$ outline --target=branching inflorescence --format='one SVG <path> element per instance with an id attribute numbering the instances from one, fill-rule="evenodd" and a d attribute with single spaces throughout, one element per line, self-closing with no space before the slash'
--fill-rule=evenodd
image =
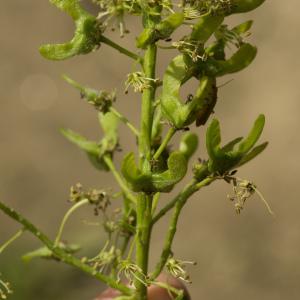
<path id="1" fill-rule="evenodd" d="M 25 231 L 32 232 L 45 246 L 25 255 L 24 261 L 39 257 L 58 260 L 78 268 L 122 293 L 121 299 L 147 300 L 147 285 L 156 284 L 171 290 L 178 299 L 184 299 L 184 294 L 163 283 L 159 284 L 156 279 L 164 270 L 181 279 L 189 281 L 184 262 L 174 257 L 172 246 L 180 213 L 188 200 L 193 194 L 217 180 L 224 180 L 233 185 L 234 195 L 230 197 L 238 214 L 243 208 L 246 200 L 256 192 L 261 196 L 253 183 L 235 177 L 238 168 L 253 159 L 266 148 L 267 143 L 256 145 L 264 128 L 265 116 L 259 115 L 248 136 L 236 138 L 222 146 L 219 120 L 211 118 L 218 100 L 218 77 L 238 72 L 249 66 L 257 54 L 257 49 L 246 40 L 253 22 L 248 21 L 231 28 L 224 23 L 227 17 L 233 14 L 250 12 L 261 5 L 265 0 L 196 0 L 192 1 L 150 0 L 92 0 L 100 8 L 97 15 L 90 14 L 82 6 L 79 0 L 49 0 L 52 4 L 69 15 L 75 22 L 75 33 L 71 41 L 61 44 L 42 45 L 39 52 L 46 58 L 52 60 L 62 60 L 96 51 L 104 44 L 118 51 L 132 60 L 135 69 L 124 80 L 126 93 L 131 88 L 142 97 L 141 124 L 139 129 L 116 109 L 117 91 L 96 90 L 82 85 L 65 75 L 64 79 L 79 91 L 82 98 L 95 108 L 103 133 L 101 141 L 92 141 L 70 130 L 62 129 L 63 135 L 82 150 L 98 170 L 112 173 L 120 188 L 115 194 L 109 189 L 84 189 L 80 183 L 71 188 L 70 199 L 72 206 L 63 219 L 56 237 L 53 242 L 35 226 L 17 212 L 0 202 L 0 209 L 22 225 L 22 229 L 2 247 L 2 251 Z M 108 240 L 94 257 L 82 257 L 78 256 L 79 247 L 62 241 L 63 229 L 72 213 L 84 205 L 91 206 L 97 216 L 100 211 Z M 148 269 L 149 250 L 153 226 L 169 211 L 172 215 L 160 258 L 153 270 Z M 109 29 L 119 29 L 121 38 L 129 32 L 125 23 L 127 15 L 138 17 L 144 28 L 136 39 L 136 52 L 131 51 L 109 39 L 106 34 Z M 114 157 L 120 148 L 118 131 L 122 124 L 128 127 L 137 140 L 139 154 L 136 158 L 133 151 L 124 156 L 121 166 L 115 166 Z M 205 126 L 207 122 L 206 139 L 207 159 L 199 158 L 195 164 L 190 162 L 198 147 L 198 134 L 186 131 L 194 126 Z M 193 172 L 189 183 L 160 210 L 156 211 L 161 193 L 170 193 L 186 175 L 191 164 Z M 164 51 L 177 48 L 177 54 L 170 61 L 161 79 L 156 75 L 157 51 Z M 181 99 L 180 90 L 190 79 L 196 79 L 199 83 L 186 99 Z M 176 150 L 168 147 L 174 135 L 181 133 L 181 143 Z M 111 200 L 121 198 L 124 207 L 110 213 Z M 0 280 L 0 296 L 4 298 L 11 292 L 7 284 Z M 186 27 L 186 34 L 178 40 L 172 40 L 173 34 L 180 27 Z M 124 285 L 127 280 L 131 285 Z"/>

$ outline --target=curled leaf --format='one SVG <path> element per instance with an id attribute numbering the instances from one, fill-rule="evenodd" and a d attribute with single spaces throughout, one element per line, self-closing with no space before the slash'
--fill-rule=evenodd
<path id="1" fill-rule="evenodd" d="M 171 191 L 175 184 L 182 180 L 185 175 L 186 175 L 187 169 L 187 161 L 186 157 L 183 153 L 179 152 L 173 152 L 169 157 L 167 162 L 168 166 L 168 170 L 164 172 L 155 174 L 155 172 L 152 176 L 152 183 L 154 188 L 156 192 L 167 192 Z"/>
<path id="2" fill-rule="evenodd" d="M 206 73 L 211 76 L 216 76 L 218 77 L 233 73 L 238 72 L 244 69 L 249 66 L 256 56 L 257 52 L 257 48 L 245 42 L 237 51 L 237 52 L 232 55 L 232 57 L 227 60 L 222 60 L 208 59 L 206 66 Z"/>
<path id="3" fill-rule="evenodd" d="M 127 154 L 123 160 L 121 170 L 124 177 L 134 191 L 139 192 L 141 191 L 150 193 L 155 192 L 169 192 L 174 186 L 177 183 L 184 177 L 187 171 L 187 161 L 185 155 L 180 152 L 173 152 L 169 157 L 167 163 L 168 168 L 164 171 L 159 173 L 149 173 L 145 174 L 137 167 L 133 153 Z"/>
<path id="4" fill-rule="evenodd" d="M 201 125 L 204 119 L 207 119 L 207 113 L 215 105 L 216 97 L 216 87 L 214 78 L 204 77 L 201 78 L 198 88 L 194 96 L 187 100 L 185 104 L 180 100 L 180 91 L 181 85 L 191 77 L 188 71 L 188 68 L 185 61 L 184 55 L 176 56 L 169 65 L 164 75 L 161 99 L 161 107 L 163 115 L 177 128 L 180 129 L 191 124 L 197 119 L 197 124 Z"/>
<path id="5" fill-rule="evenodd" d="M 198 137 L 197 135 L 193 133 L 187 132 L 182 136 L 179 147 L 179 151 L 185 156 L 188 161 L 193 155 L 196 151 L 198 147 Z"/>
<path id="6" fill-rule="evenodd" d="M 100 45 L 101 37 L 102 32 L 97 21 L 95 17 L 91 15 L 83 9 L 80 5 L 78 0 L 51 0 L 49 1 L 63 11 L 67 13 L 71 16 L 75 23 L 76 28 L 74 36 L 71 41 L 61 44 L 49 44 L 43 45 L 39 48 L 41 55 L 48 59 L 53 60 L 62 60 L 67 59 L 76 55 L 86 54 L 94 50 L 98 46 Z"/>
<path id="7" fill-rule="evenodd" d="M 151 181 L 151 175 L 145 174 L 143 174 L 136 164 L 134 154 L 135 153 L 131 152 L 126 155 L 123 160 L 121 168 L 121 171 L 123 175 L 126 180 L 130 185 L 133 191 L 139 192 L 140 191 L 145 191 L 149 190 L 149 192 L 152 188 Z"/>

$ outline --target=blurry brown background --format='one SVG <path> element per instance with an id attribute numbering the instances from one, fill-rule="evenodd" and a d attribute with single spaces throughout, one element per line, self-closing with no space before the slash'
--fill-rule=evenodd
<path id="1" fill-rule="evenodd" d="M 298 0 L 270 0 L 254 13 L 242 16 L 243 20 L 255 18 L 252 40 L 260 49 L 256 60 L 249 68 L 238 75 L 223 78 L 218 82 L 223 83 L 234 77 L 234 81 L 222 88 L 216 114 L 223 124 L 224 140 L 246 133 L 258 114 L 264 112 L 268 120 L 263 138 L 271 143 L 266 152 L 239 172 L 239 177 L 253 179 L 276 212 L 276 218 L 271 217 L 257 197 L 251 199 L 240 216 L 236 216 L 232 205 L 225 196 L 232 191 L 230 186 L 221 181 L 195 196 L 186 207 L 182 216 L 174 248 L 176 257 L 196 261 L 198 265 L 189 269 L 194 283 L 190 287 L 193 299 L 222 300 L 226 299 L 261 300 L 298 299 L 300 290 L 300 261 L 299 202 L 298 189 L 300 157 L 299 152 L 300 65 L 299 60 L 300 46 L 299 37 L 300 21 L 299 14 L 300 4 Z M 65 62 L 53 62 L 44 60 L 37 51 L 38 46 L 45 42 L 64 41 L 71 36 L 73 29 L 72 21 L 45 0 L 7 0 L 1 2 L 0 19 L 0 86 L 1 92 L 0 113 L 0 198 L 21 211 L 53 237 L 60 220 L 68 206 L 67 200 L 69 187 L 77 181 L 92 187 L 116 187 L 110 175 L 99 173 L 91 167 L 83 154 L 63 139 L 57 130 L 62 127 L 69 127 L 95 139 L 100 136 L 95 112 L 79 98 L 78 94 L 59 77 L 65 72 L 76 80 L 96 88 L 119 88 L 118 109 L 138 123 L 139 101 L 136 95 L 123 96 L 122 80 L 132 65 L 131 61 L 105 46 L 91 55 L 74 58 Z M 0 257 L 0 271 L 13 286 L 16 293 L 9 298 L 17 300 L 58 299 L 89 300 L 103 288 L 98 282 L 68 267 L 52 262 L 35 261 L 28 265 L 23 265 L 20 259 L 21 254 L 40 245 L 35 239 L 27 234 Z M 95 254 L 104 241 L 100 227 L 83 225 L 83 220 L 96 221 L 91 216 L 91 211 L 82 209 L 69 223 L 64 234 L 70 241 L 83 243 L 86 253 Z M 12 235 L 19 227 L 0 212 L 0 244 Z M 167 220 L 160 222 L 160 231 L 153 236 L 152 263 L 157 259 L 167 224 Z M 122 128 L 124 150 L 134 147 L 134 139 L 128 136 L 127 128 Z M 130 48 L 137 26 L 131 21 L 129 26 L 133 34 L 122 42 Z M 161 66 L 166 66 L 168 56 L 161 56 Z M 198 156 L 204 153 L 202 140 Z M 242 18 L 237 16 L 231 19 L 236 22 Z M 202 137 L 204 131 L 197 129 Z"/>

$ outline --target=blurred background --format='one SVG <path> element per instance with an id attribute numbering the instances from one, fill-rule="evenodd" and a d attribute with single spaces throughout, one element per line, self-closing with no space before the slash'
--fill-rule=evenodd
<path id="1" fill-rule="evenodd" d="M 199 262 L 197 266 L 189 268 L 193 284 L 189 287 L 193 299 L 222 300 L 226 299 L 261 300 L 298 299 L 300 290 L 299 280 L 300 276 L 300 235 L 298 182 L 300 173 L 299 147 L 300 69 L 299 14 L 300 4 L 298 0 L 269 0 L 254 13 L 230 18 L 230 23 L 251 19 L 255 20 L 251 40 L 259 49 L 257 59 L 249 68 L 239 74 L 220 79 L 219 84 L 235 79 L 220 89 L 216 116 L 221 120 L 224 140 L 247 133 L 257 115 L 264 112 L 268 121 L 262 139 L 270 141 L 270 145 L 265 152 L 254 161 L 240 170 L 238 176 L 255 182 L 276 213 L 276 217 L 271 217 L 258 197 L 251 198 L 240 216 L 236 215 L 227 195 L 231 193 L 231 186 L 223 182 L 219 182 L 195 195 L 184 209 L 173 250 L 177 258 Z M 40 44 L 47 42 L 63 42 L 73 34 L 73 25 L 70 19 L 46 1 L 26 0 L 10 0 L 1 2 L 0 19 L 0 86 L 1 92 L 0 113 L 0 198 L 22 212 L 50 236 L 54 237 L 60 220 L 68 207 L 69 186 L 79 182 L 88 187 L 116 187 L 112 177 L 92 168 L 84 155 L 60 135 L 59 129 L 63 127 L 71 128 L 91 138 L 99 138 L 101 134 L 94 110 L 80 99 L 78 93 L 60 78 L 64 72 L 77 81 L 95 88 L 111 90 L 115 87 L 119 89 L 118 108 L 137 125 L 140 103 L 137 94 L 124 95 L 123 79 L 132 67 L 132 61 L 103 45 L 100 50 L 87 56 L 80 56 L 64 62 L 53 62 L 44 60 L 37 51 Z M 30 234 L 26 234 L 0 256 L 0 271 L 5 279 L 11 282 L 15 293 L 8 299 L 17 300 L 55 299 L 90 300 L 104 288 L 100 283 L 67 266 L 55 262 L 36 260 L 29 264 L 23 264 L 20 258 L 22 254 L 41 246 Z M 83 245 L 85 253 L 96 253 L 103 243 L 104 236 L 100 227 L 86 225 L 84 221 L 96 221 L 88 207 L 79 211 L 69 222 L 64 233 L 64 238 Z M 168 219 L 164 219 L 154 234 L 151 255 L 151 265 L 158 259 Z M 0 213 L 0 245 L 19 229 L 19 225 Z M 133 40 L 139 27 L 132 19 L 127 24 L 132 33 L 121 42 L 127 47 L 133 49 Z M 125 152 L 135 146 L 135 140 L 129 136 L 126 128 L 122 128 L 121 143 Z M 206 156 L 204 150 L 203 129 L 193 129 L 199 131 L 201 148 L 194 158 Z M 165 53 L 159 56 L 161 71 L 170 60 Z M 118 34 L 112 34 L 112 38 L 116 40 Z M 120 162 L 121 154 L 115 159 Z"/>

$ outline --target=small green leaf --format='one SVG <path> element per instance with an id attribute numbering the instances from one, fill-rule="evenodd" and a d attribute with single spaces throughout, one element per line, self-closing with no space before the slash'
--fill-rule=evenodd
<path id="1" fill-rule="evenodd" d="M 232 27 L 232 31 L 233 31 L 238 34 L 241 35 L 239 34 L 244 34 L 248 32 L 251 28 L 253 24 L 253 20 L 249 20 L 245 22 L 238 25 L 233 28 Z"/>
<path id="2" fill-rule="evenodd" d="M 209 157 L 213 160 L 214 160 L 220 156 L 220 149 L 221 137 L 220 124 L 218 120 L 217 119 L 213 119 L 209 126 L 208 126 L 206 134 L 206 145 Z"/>
<path id="3" fill-rule="evenodd" d="M 182 13 L 173 13 L 163 20 L 156 26 L 156 30 L 158 31 L 160 39 L 165 39 L 171 36 L 172 33 L 183 23 L 184 19 L 184 14 Z"/>
<path id="4" fill-rule="evenodd" d="M 191 158 L 196 151 L 198 147 L 198 137 L 196 134 L 188 132 L 189 133 L 186 133 L 182 136 L 181 141 L 179 146 L 179 150 L 186 158 L 188 160 Z"/>
<path id="5" fill-rule="evenodd" d="M 255 147 L 247 154 L 243 157 L 239 163 L 239 166 L 241 166 L 247 163 L 252 160 L 261 153 L 265 150 L 268 145 L 268 142 L 266 142 L 262 144 Z"/>
<path id="6" fill-rule="evenodd" d="M 222 151 L 225 152 L 233 151 L 235 146 L 241 141 L 243 140 L 243 137 L 240 137 L 236 138 L 229 142 L 224 146 L 222 147 Z"/>
<path id="7" fill-rule="evenodd" d="M 120 122 L 120 120 L 117 116 L 110 112 L 109 112 L 105 114 L 99 113 L 99 121 L 104 133 L 104 137 L 101 141 L 101 147 L 103 152 L 113 152 L 116 148 L 118 145 L 119 139 L 118 130 Z"/>
<path id="8" fill-rule="evenodd" d="M 187 169 L 187 160 L 185 156 L 185 155 L 180 152 L 172 152 L 168 159 L 168 170 L 162 173 L 154 174 L 152 176 L 152 182 L 154 189 L 154 191 L 159 192 L 170 192 L 176 183 L 177 183 L 182 180 L 185 175 L 186 175 Z"/>
<path id="9" fill-rule="evenodd" d="M 122 163 L 121 170 L 122 174 L 126 180 L 131 186 L 132 190 L 137 192 L 151 190 L 152 188 L 151 183 L 151 179 L 150 175 L 146 175 L 141 172 L 137 166 L 135 160 L 134 153 L 132 152 L 127 154 L 124 158 Z"/>
<path id="10" fill-rule="evenodd" d="M 191 35 L 191 39 L 194 40 L 198 41 L 201 43 L 205 44 L 207 41 L 209 39 L 222 23 L 224 21 L 224 17 L 222 16 L 216 16 L 209 13 L 199 18 L 198 22 L 193 26 L 193 29 Z"/>
<path id="11" fill-rule="evenodd" d="M 76 145 L 81 149 L 90 154 L 95 155 L 99 155 L 99 144 L 93 141 L 90 141 L 88 140 L 84 137 L 79 134 L 74 132 L 74 131 L 66 129 L 62 129 L 61 132 L 69 141 Z"/>
<path id="12" fill-rule="evenodd" d="M 102 156 L 105 152 L 103 148 L 102 149 L 101 144 L 97 143 L 96 142 L 87 140 L 86 138 L 70 130 L 68 130 L 62 129 L 61 131 L 64 136 L 71 142 L 76 145 L 87 154 L 90 161 L 93 165 L 95 167 L 99 170 L 103 170 L 108 171 L 108 168 L 102 158 Z"/>
<path id="13" fill-rule="evenodd" d="M 260 115 L 255 122 L 254 125 L 247 138 L 244 139 L 239 145 L 238 152 L 244 154 L 246 154 L 256 143 L 260 137 L 262 133 L 265 123 L 265 117 L 264 115 Z"/>
<path id="14" fill-rule="evenodd" d="M 88 103 L 93 105 L 98 111 L 105 113 L 107 113 L 115 100 L 116 100 L 116 95 L 115 91 L 111 92 L 104 91 L 100 90 L 100 91 L 84 86 L 75 81 L 66 75 L 63 75 L 63 79 L 71 85 L 77 89 L 78 89 L 81 95 Z"/>
<path id="15" fill-rule="evenodd" d="M 144 49 L 149 45 L 155 43 L 157 40 L 162 39 L 166 39 L 171 36 L 172 33 L 182 24 L 184 20 L 184 16 L 183 13 L 173 13 L 156 25 L 155 27 L 145 28 L 141 34 L 137 37 L 136 44 L 138 48 L 140 48 Z"/>

